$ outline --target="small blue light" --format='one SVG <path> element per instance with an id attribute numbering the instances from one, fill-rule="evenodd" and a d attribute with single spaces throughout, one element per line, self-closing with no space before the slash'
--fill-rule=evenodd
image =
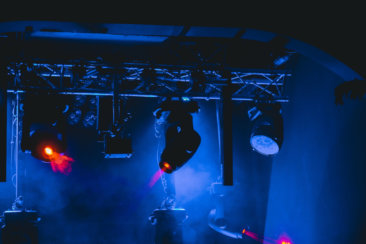
<path id="1" fill-rule="evenodd" d="M 279 66 L 285 63 L 289 60 L 289 56 L 287 54 L 286 56 L 280 57 L 275 60 L 274 63 L 276 66 Z"/>
<path id="2" fill-rule="evenodd" d="M 190 100 L 190 98 L 186 97 L 182 97 L 182 101 L 185 102 L 189 102 Z"/>

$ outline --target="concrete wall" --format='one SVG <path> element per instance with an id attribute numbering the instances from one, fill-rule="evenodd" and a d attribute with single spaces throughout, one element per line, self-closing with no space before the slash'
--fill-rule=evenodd
<path id="1" fill-rule="evenodd" d="M 305 58 L 299 58 L 293 77 L 287 86 L 291 101 L 283 107 L 284 113 L 284 143 L 281 151 L 275 158 L 273 162 L 266 221 L 266 228 L 265 235 L 276 238 L 282 235 L 289 235 L 295 244 L 345 243 L 366 243 L 364 235 L 366 228 L 365 214 L 366 194 L 366 126 L 366 100 L 345 100 L 344 106 L 336 106 L 334 102 L 334 88 L 343 81 L 329 71 Z"/>

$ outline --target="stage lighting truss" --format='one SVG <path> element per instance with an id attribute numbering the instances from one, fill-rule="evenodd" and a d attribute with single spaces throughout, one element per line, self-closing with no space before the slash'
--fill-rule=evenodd
<path id="1" fill-rule="evenodd" d="M 110 66 L 96 62 L 90 62 L 86 64 L 65 64 L 35 63 L 27 64 L 18 62 L 8 64 L 8 91 L 14 91 L 23 92 L 37 90 L 55 91 L 61 94 L 88 95 L 113 95 L 115 80 L 118 80 L 118 92 L 120 96 L 133 97 L 150 97 L 185 96 L 195 99 L 215 100 L 219 99 L 223 88 L 227 82 L 227 76 L 231 76 L 232 100 L 251 101 L 258 99 L 270 99 L 275 102 L 287 102 L 288 100 L 284 93 L 285 82 L 291 75 L 290 71 L 271 69 L 250 70 L 241 68 L 229 68 L 223 72 L 222 67 L 208 66 L 204 69 L 191 66 L 182 66 L 154 65 L 139 63 L 125 63 L 118 66 Z"/>

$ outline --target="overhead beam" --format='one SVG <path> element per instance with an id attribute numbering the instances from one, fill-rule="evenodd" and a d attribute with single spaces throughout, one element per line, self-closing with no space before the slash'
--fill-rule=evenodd
<path id="1" fill-rule="evenodd" d="M 8 68 L 8 74 L 9 84 L 8 91 L 31 92 L 34 90 L 41 90 L 64 94 L 87 95 L 112 95 L 115 89 L 112 85 L 114 79 L 123 80 L 122 86 L 117 89 L 122 96 L 141 97 L 184 96 L 197 99 L 212 100 L 220 99 L 223 87 L 226 86 L 226 79 L 222 74 L 226 72 L 230 74 L 232 90 L 232 100 L 245 101 L 251 101 L 263 99 L 270 99 L 274 102 L 287 102 L 288 99 L 283 94 L 286 79 L 292 75 L 288 70 L 255 70 L 227 68 L 223 70 L 206 67 L 205 69 L 197 70 L 197 68 L 182 66 L 164 66 L 154 65 L 154 67 L 145 66 L 130 63 L 120 67 L 93 64 L 83 65 L 34 63 L 30 64 L 20 63 L 13 63 L 6 68 Z M 154 78 L 146 80 L 144 76 L 144 70 L 148 68 L 154 71 Z M 202 74 L 198 78 L 193 75 L 198 73 Z"/>

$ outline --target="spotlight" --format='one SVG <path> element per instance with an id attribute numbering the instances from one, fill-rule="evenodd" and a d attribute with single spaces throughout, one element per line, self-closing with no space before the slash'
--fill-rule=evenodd
<path id="1" fill-rule="evenodd" d="M 262 104 L 253 108 L 248 111 L 249 118 L 253 121 L 253 125 L 251 134 L 250 139 L 250 143 L 253 149 L 259 153 L 266 156 L 273 155 L 278 153 L 281 147 L 283 139 L 283 120 L 281 115 L 280 106 L 279 104 L 262 105 Z"/>
<path id="2" fill-rule="evenodd" d="M 61 104 L 59 98 L 56 96 L 41 95 L 26 95 L 23 108 L 24 110 L 22 136 L 21 145 L 22 151 L 30 153 L 34 157 L 43 161 L 48 162 L 52 161 L 55 154 L 59 154 L 66 151 L 65 124 L 65 118 L 63 114 L 65 106 Z"/>
<path id="3" fill-rule="evenodd" d="M 161 121 L 161 123 L 165 125 L 165 147 L 161 154 L 159 166 L 165 173 L 171 173 L 183 166 L 194 154 L 200 145 L 201 139 L 200 135 L 193 129 L 193 121 L 191 113 L 198 112 L 198 106 L 196 102 L 192 101 L 184 101 L 186 102 L 179 101 L 165 100 L 154 113 L 157 119 Z"/>
<path id="4" fill-rule="evenodd" d="M 65 152 L 66 148 L 66 144 L 65 140 L 64 135 L 55 129 L 45 124 L 44 127 L 40 129 L 32 129 L 29 134 L 27 148 L 26 146 L 25 151 L 30 151 L 31 155 L 36 158 L 46 162 L 50 162 L 55 154 L 55 153 L 59 154 Z"/>

